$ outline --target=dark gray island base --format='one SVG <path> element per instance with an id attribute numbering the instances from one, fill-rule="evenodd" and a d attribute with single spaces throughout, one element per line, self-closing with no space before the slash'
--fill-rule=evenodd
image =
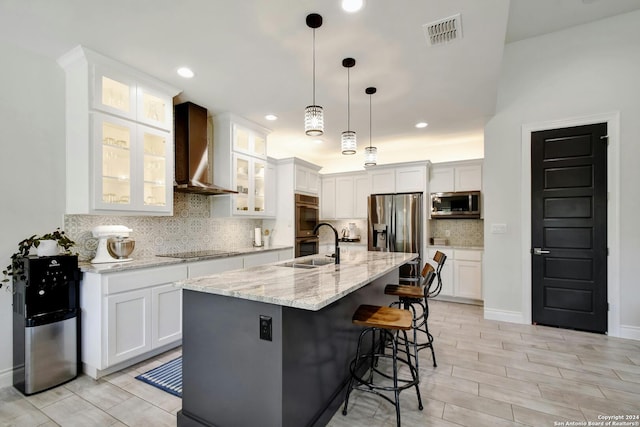
<path id="1" fill-rule="evenodd" d="M 318 310 L 310 310 L 190 289 L 185 285 L 183 295 L 183 386 L 182 410 L 178 414 L 178 426 L 259 427 L 326 425 L 344 400 L 344 387 L 349 376 L 348 365 L 354 354 L 356 344 L 361 328 L 352 325 L 351 318 L 357 307 L 362 303 L 385 305 L 392 301 L 383 293 L 384 285 L 398 282 L 398 268 L 394 267 L 371 281 Z M 259 336 L 260 315 L 272 317 L 273 326 L 272 341 L 261 340 Z M 320 267 L 334 270 L 333 275 L 340 276 L 340 269 L 348 269 L 342 266 Z M 245 271 L 245 281 L 260 280 L 249 271 Z M 269 268 L 296 270 L 278 266 Z M 308 274 L 300 274 L 299 281 Z"/>

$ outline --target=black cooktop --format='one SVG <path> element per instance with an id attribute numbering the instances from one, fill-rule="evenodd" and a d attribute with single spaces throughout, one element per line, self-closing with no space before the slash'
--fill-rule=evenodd
<path id="1" fill-rule="evenodd" d="M 219 257 L 235 255 L 239 253 L 239 252 L 226 251 L 222 250 L 198 250 L 200 251 L 195 251 L 176 253 L 159 254 L 155 256 L 162 257 L 168 257 L 186 259 L 190 258 L 207 257 L 212 257 L 219 256 Z"/>

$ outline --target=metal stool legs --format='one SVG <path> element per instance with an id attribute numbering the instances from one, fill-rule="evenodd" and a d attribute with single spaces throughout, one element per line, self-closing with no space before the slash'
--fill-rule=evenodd
<path id="1" fill-rule="evenodd" d="M 396 307 L 411 311 L 413 317 L 412 321 L 413 339 L 412 343 L 416 346 L 415 359 L 416 357 L 416 367 L 419 367 L 418 352 L 425 348 L 430 348 L 432 354 L 433 366 L 437 367 L 436 357 L 433 344 L 434 340 L 433 335 L 429 332 L 427 319 L 429 313 L 428 302 L 426 299 L 420 300 L 413 300 L 401 298 L 401 299 L 390 304 L 390 307 Z M 418 342 L 417 337 L 417 332 L 419 331 L 425 334 L 427 338 L 427 342 Z M 416 307 L 417 305 L 422 309 L 419 313 Z"/>
<path id="2" fill-rule="evenodd" d="M 411 363 L 411 352 L 409 346 L 409 341 L 405 330 L 396 331 L 396 335 L 403 334 L 400 339 L 387 329 L 371 327 L 363 330 L 359 338 L 355 356 L 350 365 L 351 377 L 348 386 L 342 413 L 346 416 L 349 398 L 353 389 L 369 392 L 378 395 L 391 403 L 395 406 L 397 422 L 397 427 L 401 426 L 399 394 L 403 390 L 415 386 L 420 411 L 423 407 L 419 387 L 419 379 L 417 367 Z M 377 361 L 382 358 L 391 359 L 392 363 L 392 371 L 391 375 L 380 370 Z M 411 379 L 398 379 L 398 366 L 399 362 L 407 365 L 411 374 Z M 393 381 L 392 387 L 374 383 L 374 373 Z M 384 346 L 376 345 L 376 332 L 378 332 L 378 340 L 382 342 L 389 340 L 392 352 L 390 355 L 384 353 Z M 369 353 L 362 353 L 361 348 L 363 344 L 363 339 L 371 333 L 371 345 Z M 408 354 L 406 360 L 399 356 L 397 346 L 402 339 L 405 349 L 399 352 Z M 393 392 L 393 399 L 382 393 L 384 391 Z M 417 355 L 415 348 L 413 352 Z M 363 368 L 367 369 L 362 373 Z"/>

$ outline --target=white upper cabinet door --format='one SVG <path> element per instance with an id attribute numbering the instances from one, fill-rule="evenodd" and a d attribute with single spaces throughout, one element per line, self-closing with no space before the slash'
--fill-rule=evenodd
<path id="1" fill-rule="evenodd" d="M 433 167 L 430 172 L 429 191 L 431 193 L 440 193 L 451 192 L 455 191 L 454 188 L 454 167 Z"/>
<path id="2" fill-rule="evenodd" d="M 368 197 L 370 194 L 370 187 L 369 176 L 366 174 L 362 176 L 358 176 L 354 177 L 355 202 L 354 209 L 354 218 L 367 218 L 368 214 L 367 210 L 368 208 Z"/>
<path id="3" fill-rule="evenodd" d="M 308 176 L 308 191 L 311 193 L 315 194 L 319 194 L 320 188 L 320 176 L 317 172 L 310 170 Z"/>
<path id="4" fill-rule="evenodd" d="M 249 127 L 233 124 L 232 128 L 233 149 L 234 151 L 246 154 L 263 159 L 266 159 L 266 132 L 262 132 L 251 129 Z"/>
<path id="5" fill-rule="evenodd" d="M 137 112 L 137 85 L 135 79 L 107 65 L 96 65 L 92 66 L 93 74 L 93 91 L 91 97 L 92 101 L 91 104 L 94 109 L 109 113 L 115 115 L 131 120 L 136 120 Z"/>
<path id="6" fill-rule="evenodd" d="M 456 163 L 450 163 L 439 165 L 434 165 L 431 169 L 430 173 L 429 188 L 429 193 L 436 193 L 468 191 L 482 191 L 482 160 L 466 161 L 462 164 Z"/>
<path id="7" fill-rule="evenodd" d="M 305 192 L 309 190 L 310 176 L 310 170 L 302 166 L 296 165 L 295 168 L 295 191 L 303 191 Z"/>
<path id="8" fill-rule="evenodd" d="M 336 213 L 336 178 L 332 177 L 322 177 L 322 187 L 320 201 L 320 219 L 335 219 Z"/>
<path id="9" fill-rule="evenodd" d="M 482 165 L 470 165 L 468 166 L 459 166 L 455 168 L 455 191 L 482 191 Z"/>
<path id="10" fill-rule="evenodd" d="M 138 82 L 137 89 L 137 121 L 144 124 L 166 130 L 171 131 L 173 127 L 173 104 L 172 97 L 166 95 L 159 91 Z"/>
<path id="11" fill-rule="evenodd" d="M 395 181 L 396 176 L 395 174 L 395 170 L 390 168 L 391 169 L 385 169 L 370 171 L 369 174 L 371 186 L 371 194 L 376 194 L 395 193 L 396 186 Z"/>
<path id="12" fill-rule="evenodd" d="M 320 177 L 317 171 L 302 165 L 296 164 L 294 170 L 294 191 L 318 196 L 320 190 Z"/>
<path id="13" fill-rule="evenodd" d="M 395 190 L 397 193 L 414 192 L 420 192 L 425 191 L 426 183 L 426 166 L 411 166 L 409 167 L 397 167 L 395 171 Z"/>
<path id="14" fill-rule="evenodd" d="M 336 192 L 335 213 L 336 219 L 349 219 L 354 218 L 354 208 L 355 204 L 354 195 L 354 181 L 352 176 L 336 177 Z"/>

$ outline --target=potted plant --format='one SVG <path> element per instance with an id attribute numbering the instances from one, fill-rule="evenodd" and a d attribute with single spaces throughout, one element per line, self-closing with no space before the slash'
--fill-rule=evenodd
<path id="1" fill-rule="evenodd" d="M 42 246 L 47 246 L 47 251 L 38 250 L 38 256 L 43 256 L 63 254 L 71 254 L 70 248 L 74 246 L 75 242 L 68 237 L 64 232 L 57 228 L 54 232 L 45 234 L 41 236 L 34 235 L 18 243 L 18 251 L 11 255 L 11 264 L 7 266 L 3 273 L 4 277 L 0 284 L 0 289 L 4 283 L 11 281 L 11 275 L 19 278 L 24 281 L 23 266 L 20 259 L 29 255 L 32 248 L 36 248 L 36 250 Z"/>

